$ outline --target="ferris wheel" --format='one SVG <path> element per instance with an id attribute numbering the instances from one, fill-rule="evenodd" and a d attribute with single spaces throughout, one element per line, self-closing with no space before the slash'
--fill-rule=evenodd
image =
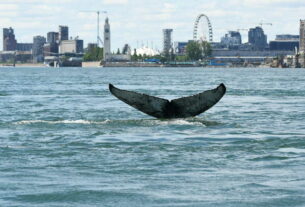
<path id="1" fill-rule="evenodd" d="M 193 39 L 197 41 L 198 40 L 206 41 L 211 42 L 213 41 L 213 34 L 212 25 L 208 17 L 204 14 L 200 14 L 196 19 L 194 26 L 193 37 Z"/>

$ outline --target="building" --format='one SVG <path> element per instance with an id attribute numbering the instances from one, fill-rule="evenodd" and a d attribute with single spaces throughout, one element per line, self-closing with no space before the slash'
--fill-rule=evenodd
<path id="1" fill-rule="evenodd" d="M 59 40 L 60 42 L 65 40 L 69 40 L 69 30 L 68 26 L 59 26 Z"/>
<path id="2" fill-rule="evenodd" d="M 70 53 L 76 53 L 78 54 L 83 53 L 83 40 L 76 39 L 74 40 L 64 40 L 60 42 L 60 47 L 59 45 L 60 51 L 61 54 Z"/>
<path id="3" fill-rule="evenodd" d="M 16 48 L 17 51 L 32 51 L 33 45 L 33 43 L 17 43 Z"/>
<path id="4" fill-rule="evenodd" d="M 107 62 L 127 62 L 131 60 L 131 54 L 112 54 L 111 51 L 111 32 L 110 27 L 109 20 L 110 19 L 106 18 L 104 28 L 104 48 L 103 52 L 104 62 L 106 66 L 107 64 Z"/>
<path id="5" fill-rule="evenodd" d="M 175 42 L 174 44 L 174 48 L 175 54 L 180 55 L 186 55 L 186 49 L 188 42 Z"/>
<path id="6" fill-rule="evenodd" d="M 159 52 L 154 50 L 154 49 L 147 47 L 144 46 L 144 47 L 136 49 L 137 50 L 133 51 L 133 55 L 136 55 L 134 54 L 144 56 L 150 56 L 148 57 L 153 56 L 160 55 L 160 53 Z"/>
<path id="7" fill-rule="evenodd" d="M 235 46 L 236 50 L 242 43 L 242 38 L 240 32 L 236 31 L 229 31 L 225 36 L 221 38 L 221 44 L 225 46 L 226 48 L 230 48 L 234 49 Z"/>
<path id="8" fill-rule="evenodd" d="M 15 51 L 17 48 L 17 42 L 15 38 L 14 30 L 10 27 L 11 28 L 4 28 L 3 31 L 3 51 Z"/>
<path id="9" fill-rule="evenodd" d="M 87 47 L 87 51 L 94 51 L 92 50 L 98 47 L 97 43 L 88 43 Z"/>
<path id="10" fill-rule="evenodd" d="M 103 53 L 104 61 L 106 62 L 110 60 L 111 52 L 111 36 L 109 20 L 110 19 L 106 18 L 104 28 L 104 55 Z"/>
<path id="11" fill-rule="evenodd" d="M 299 59 L 299 64 L 300 62 L 301 67 L 305 67 L 305 20 L 300 20 L 300 31 L 299 48 L 300 53 L 299 51 L 300 56 Z"/>
<path id="12" fill-rule="evenodd" d="M 38 62 L 43 62 L 44 58 L 43 51 L 43 47 L 46 42 L 46 38 L 42 36 L 35 36 L 33 39 L 33 47 L 32 51 L 33 57 L 33 62 L 37 63 Z"/>
<path id="13" fill-rule="evenodd" d="M 270 41 L 269 46 L 270 50 L 274 50 L 291 51 L 295 51 L 299 49 L 299 40 L 300 36 L 299 35 L 295 35 L 285 34 L 283 35 L 277 35 L 275 40 L 274 41 Z"/>
<path id="14" fill-rule="evenodd" d="M 267 37 L 264 33 L 263 29 L 261 27 L 257 27 L 255 28 L 251 28 L 248 33 L 248 40 L 251 45 L 252 45 L 254 50 L 262 50 L 266 49 L 268 45 L 267 44 Z"/>
<path id="15" fill-rule="evenodd" d="M 44 56 L 55 56 L 57 55 L 59 51 L 59 47 L 57 43 L 48 43 L 44 44 L 43 48 L 43 52 Z"/>
<path id="16" fill-rule="evenodd" d="M 163 53 L 165 54 L 169 54 L 172 48 L 172 35 L 173 29 L 163 29 Z"/>
<path id="17" fill-rule="evenodd" d="M 59 33 L 57 32 L 48 32 L 47 35 L 47 43 L 57 43 L 59 40 Z"/>
<path id="18" fill-rule="evenodd" d="M 32 62 L 32 53 L 29 51 L 0 51 L 0 62 L 9 64 L 22 63 L 28 63 Z"/>

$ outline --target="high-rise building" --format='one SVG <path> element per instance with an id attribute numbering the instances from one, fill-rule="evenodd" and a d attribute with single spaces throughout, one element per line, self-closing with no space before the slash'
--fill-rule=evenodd
<path id="1" fill-rule="evenodd" d="M 46 42 L 46 38 L 42 36 L 35 36 L 33 39 L 33 47 L 32 51 L 33 57 L 33 62 L 43 62 L 44 57 L 43 54 L 43 47 Z"/>
<path id="2" fill-rule="evenodd" d="M 3 51 L 15 51 L 17 46 L 17 42 L 15 38 L 14 30 L 10 27 L 11 28 L 4 28 L 3 31 Z"/>
<path id="3" fill-rule="evenodd" d="M 172 35 L 173 29 L 163 29 L 163 53 L 165 54 L 169 54 L 171 49 L 172 49 Z"/>
<path id="4" fill-rule="evenodd" d="M 57 43 L 59 39 L 59 33 L 57 32 L 48 32 L 47 35 L 47 43 Z"/>
<path id="5" fill-rule="evenodd" d="M 111 57 L 110 58 L 111 54 L 111 36 L 109 20 L 110 19 L 106 18 L 104 28 L 104 54 L 103 54 L 104 56 L 104 60 L 105 62 L 109 61 Z"/>
<path id="6" fill-rule="evenodd" d="M 68 40 L 69 40 L 69 30 L 68 26 L 59 26 L 59 41 Z"/>
<path id="7" fill-rule="evenodd" d="M 229 31 L 223 38 L 222 36 L 221 43 L 222 44 L 229 48 L 230 47 L 238 46 L 242 44 L 242 40 L 240 32 L 236 31 Z"/>
<path id="8" fill-rule="evenodd" d="M 299 61 L 302 67 L 305 67 L 305 20 L 300 20 L 300 33 L 299 48 L 300 54 Z"/>
<path id="9" fill-rule="evenodd" d="M 264 33 L 263 29 L 261 27 L 257 27 L 255 28 L 251 28 L 248 33 L 248 35 L 249 43 L 253 46 L 255 50 L 264 50 L 267 46 L 267 37 Z"/>

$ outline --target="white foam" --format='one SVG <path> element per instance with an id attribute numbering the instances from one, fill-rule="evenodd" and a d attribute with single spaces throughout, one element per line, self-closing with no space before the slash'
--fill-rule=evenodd
<path id="1" fill-rule="evenodd" d="M 183 119 L 172 119 L 174 120 L 162 121 L 158 121 L 158 123 L 165 125 L 182 125 L 197 126 L 206 126 L 202 123 L 197 121 L 191 121 Z"/>
<path id="2" fill-rule="evenodd" d="M 277 151 L 283 152 L 290 153 L 288 152 L 295 153 L 305 153 L 305 149 L 291 148 L 282 148 Z"/>
<path id="3" fill-rule="evenodd" d="M 38 124 L 40 123 L 49 124 L 86 124 L 84 125 L 93 124 L 103 124 L 108 123 L 108 120 L 97 122 L 97 121 L 79 120 L 65 120 L 55 121 L 37 120 L 25 120 L 23 121 L 16 122 L 13 124 L 20 125 Z"/>

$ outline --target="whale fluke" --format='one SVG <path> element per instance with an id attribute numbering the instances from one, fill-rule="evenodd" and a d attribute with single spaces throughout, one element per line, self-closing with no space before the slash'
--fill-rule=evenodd
<path id="1" fill-rule="evenodd" d="M 204 112 L 209 109 L 213 106 L 223 97 L 226 92 L 226 88 L 224 84 L 220 84 L 217 88 L 200 93 L 192 96 L 171 100 L 171 101 L 164 99 L 136 92 L 119 89 L 109 83 L 109 89 L 112 94 L 120 100 L 133 107 L 151 116 L 158 118 L 163 118 L 167 119 L 174 118 L 184 118 L 193 117 L 198 115 Z"/>

